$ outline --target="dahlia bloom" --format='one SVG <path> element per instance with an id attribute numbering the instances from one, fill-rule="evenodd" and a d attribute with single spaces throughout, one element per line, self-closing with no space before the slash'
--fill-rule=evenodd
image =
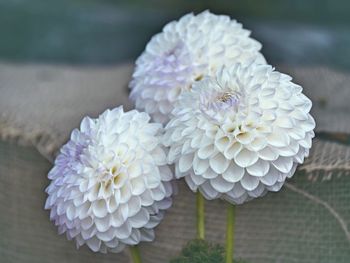
<path id="1" fill-rule="evenodd" d="M 188 14 L 184 16 L 178 21 L 174 21 L 169 23 L 164 27 L 162 32 L 154 36 L 147 45 L 145 50 L 137 60 L 133 78 L 130 84 L 131 92 L 130 97 L 135 103 L 136 108 L 150 114 L 154 121 L 165 124 L 170 120 L 174 104 L 182 92 L 191 88 L 192 84 L 207 75 L 214 75 L 219 68 L 224 65 L 228 66 L 236 62 L 242 62 L 254 58 L 261 63 L 266 63 L 264 58 L 259 51 L 261 48 L 261 44 L 255 40 L 249 37 L 250 31 L 243 29 L 241 24 L 223 15 L 215 15 L 206 10 L 198 15 Z"/>
<path id="2" fill-rule="evenodd" d="M 162 128 L 160 124 L 149 123 L 150 117 L 145 113 L 140 113 L 135 110 L 128 112 L 124 112 L 122 106 L 112 110 L 107 110 L 96 119 L 84 118 L 79 129 L 74 130 L 68 143 L 63 146 L 48 177 L 52 180 L 46 191 L 48 195 L 45 208 L 50 210 L 50 218 L 58 227 L 60 234 L 66 233 L 68 239 L 75 239 L 78 247 L 86 243 L 90 249 L 96 252 L 119 252 L 127 245 L 135 245 L 142 241 L 152 241 L 154 237 L 154 227 L 158 225 L 162 219 L 165 210 L 171 206 L 172 187 L 170 182 L 173 176 L 171 171 L 166 164 L 166 156 L 160 144 L 158 135 Z"/>
<path id="3" fill-rule="evenodd" d="M 292 177 L 298 164 L 302 163 L 308 155 L 314 133 L 315 121 L 309 113 L 312 103 L 302 92 L 302 87 L 291 82 L 291 77 L 275 71 L 271 66 L 253 63 L 244 65 L 238 63 L 228 68 L 221 68 L 214 77 L 207 77 L 193 85 L 192 89 L 182 93 L 173 112 L 174 116 L 166 126 L 163 143 L 170 148 L 168 155 L 168 163 L 175 163 L 175 176 L 179 178 L 184 177 L 189 187 L 194 191 L 198 190 L 208 199 L 223 198 L 232 203 L 239 204 L 262 195 L 269 191 L 279 191 L 286 179 Z"/>

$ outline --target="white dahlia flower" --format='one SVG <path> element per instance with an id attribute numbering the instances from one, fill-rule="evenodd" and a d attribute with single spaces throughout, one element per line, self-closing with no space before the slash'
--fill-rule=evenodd
<path id="1" fill-rule="evenodd" d="M 45 207 L 51 210 L 50 218 L 58 227 L 60 234 L 65 232 L 68 239 L 75 239 L 78 247 L 86 243 L 94 252 L 119 252 L 127 245 L 135 245 L 142 241 L 152 241 L 154 237 L 154 227 L 158 225 L 162 219 L 165 211 L 171 204 L 172 187 L 170 182 L 172 178 L 172 172 L 166 164 L 166 155 L 159 143 L 160 124 L 149 123 L 150 118 L 148 114 L 135 111 L 126 112 L 120 107 L 113 110 L 106 110 L 98 119 L 84 118 L 79 129 L 74 130 L 68 143 L 62 147 L 53 167 L 48 176 L 52 181 L 46 190 L 48 196 Z"/>
<path id="2" fill-rule="evenodd" d="M 279 191 L 286 179 L 294 174 L 297 165 L 303 162 L 309 151 L 314 133 L 315 121 L 309 113 L 312 103 L 302 92 L 302 87 L 291 82 L 291 77 L 275 71 L 270 65 L 254 64 L 243 66 L 239 63 L 228 68 L 221 68 L 215 77 L 208 77 L 199 82 L 195 83 L 190 91 L 183 92 L 173 112 L 174 116 L 165 129 L 164 144 L 170 147 L 168 158 L 169 163 L 175 163 L 175 172 L 177 178 L 185 177 L 186 182 L 193 191 L 199 190 L 207 199 L 223 198 L 232 203 L 239 204 L 262 195 L 269 191 Z"/>
<path id="3" fill-rule="evenodd" d="M 131 92 L 130 97 L 135 103 L 137 109 L 147 111 L 156 122 L 167 123 L 171 117 L 171 112 L 178 97 L 182 91 L 190 89 L 193 83 L 207 75 L 213 75 L 220 67 L 224 65 L 228 66 L 236 62 L 243 62 L 248 59 L 255 58 L 261 63 L 266 63 L 264 58 L 259 51 L 261 48 L 261 44 L 255 40 L 249 37 L 250 31 L 243 29 L 241 24 L 223 15 L 215 15 L 207 11 L 198 15 L 188 14 L 184 16 L 178 21 L 174 21 L 169 23 L 164 27 L 162 32 L 154 36 L 147 45 L 145 50 L 137 60 L 133 78 L 130 84 Z"/>

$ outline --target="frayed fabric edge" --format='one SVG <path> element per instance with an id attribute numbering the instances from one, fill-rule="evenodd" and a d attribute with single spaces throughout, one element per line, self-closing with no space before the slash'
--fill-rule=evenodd
<path id="1" fill-rule="evenodd" d="M 12 142 L 22 146 L 31 146 L 35 147 L 42 156 L 50 162 L 53 163 L 54 160 L 59 150 L 59 149 L 66 139 L 64 136 L 62 136 L 47 128 L 37 127 L 28 127 L 28 125 L 25 126 L 11 119 L 7 118 L 0 119 L 0 140 Z"/>
<path id="2" fill-rule="evenodd" d="M 0 139 L 4 141 L 14 142 L 15 143 L 22 146 L 34 146 L 42 156 L 51 163 L 53 163 L 55 158 L 58 153 L 60 148 L 67 139 L 66 136 L 61 135 L 54 131 L 54 130 L 47 127 L 44 128 L 39 126 L 33 127 L 28 127 L 28 125 L 23 125 L 11 118 L 4 118 L 0 118 Z M 350 166 L 347 165 L 339 166 L 339 164 L 335 165 L 316 164 L 311 160 L 312 156 L 312 152 L 308 159 L 308 161 L 298 167 L 298 171 L 306 174 L 309 181 L 315 182 L 320 180 L 322 181 L 326 181 L 343 176 L 350 176 Z M 321 137 L 319 141 L 325 141 Z"/>

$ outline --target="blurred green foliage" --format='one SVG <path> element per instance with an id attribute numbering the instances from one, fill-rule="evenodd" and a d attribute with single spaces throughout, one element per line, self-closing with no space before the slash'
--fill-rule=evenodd
<path id="1" fill-rule="evenodd" d="M 156 7 L 158 8 L 180 12 L 191 10 L 196 12 L 207 9 L 220 13 L 233 14 L 240 16 L 244 16 L 269 19 L 287 20 L 294 21 L 296 20 L 306 22 L 330 24 L 328 23 L 346 23 L 350 22 L 349 9 L 350 11 L 350 1 L 344 0 L 263 0 L 218 0 L 214 1 L 210 0 L 150 0 L 146 1 L 140 0 L 125 0 L 121 1 L 111 0 L 107 1 L 115 4 L 122 3 L 125 5 L 137 7 L 152 8 Z"/>
<path id="2" fill-rule="evenodd" d="M 225 253 L 224 248 L 220 245 L 216 245 L 200 239 L 196 239 L 189 242 L 183 249 L 180 256 L 170 261 L 170 263 L 225 263 Z M 248 262 L 241 260 L 235 260 L 234 263 L 248 263 Z"/>
<path id="3" fill-rule="evenodd" d="M 333 65 L 337 67 L 350 68 L 350 17 L 347 12 L 350 8 L 350 1 L 346 0 L 282 0 L 278 1 L 268 0 L 173 0 L 62 0 L 0 0 L 0 30 L 1 34 L 0 49 L 0 60 L 4 61 L 82 64 L 105 64 L 118 63 L 124 60 L 134 60 L 142 51 L 152 35 L 160 31 L 165 23 L 191 11 L 196 13 L 208 9 L 215 13 L 228 14 L 244 23 L 245 27 L 253 30 L 253 36 L 263 43 L 264 47 L 263 51 L 270 63 L 319 64 Z"/>
<path id="4" fill-rule="evenodd" d="M 170 263 L 224 263 L 224 249 L 222 246 L 209 244 L 209 243 L 203 240 L 193 240 L 188 243 L 183 249 L 179 257 L 170 261 Z"/>

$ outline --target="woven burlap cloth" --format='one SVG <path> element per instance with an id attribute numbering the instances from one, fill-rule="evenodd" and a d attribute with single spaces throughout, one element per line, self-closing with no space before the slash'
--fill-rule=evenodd
<path id="1" fill-rule="evenodd" d="M 37 65 L 22 65 L 0 64 L 0 150 L 0 262 L 129 262 L 128 251 L 118 254 L 95 254 L 84 248 L 77 251 L 73 243 L 58 235 L 54 226 L 49 220 L 48 212 L 43 209 L 46 196 L 44 190 L 48 183 L 46 176 L 56 153 L 69 136 L 72 129 L 77 127 L 84 115 L 96 117 L 107 108 L 123 105 L 127 111 L 133 107 L 128 100 L 128 84 L 133 67 L 130 63 L 102 68 Z M 270 193 L 265 197 L 236 208 L 235 255 L 256 262 L 350 262 L 350 190 L 350 149 L 349 145 L 350 123 L 350 74 L 322 67 L 291 67 L 281 66 L 277 69 L 293 76 L 295 82 L 302 85 L 305 93 L 314 101 L 312 113 L 317 123 L 317 134 L 309 157 L 294 176 L 279 193 Z M 177 254 L 185 243 L 195 236 L 194 196 L 186 187 L 184 183 L 179 181 L 179 192 L 174 200 L 174 204 L 157 230 L 155 242 L 141 245 L 144 262 L 166 262 Z M 224 239 L 225 223 L 225 203 L 221 201 L 206 202 L 207 220 L 207 237 L 210 241 L 222 243 Z"/>

